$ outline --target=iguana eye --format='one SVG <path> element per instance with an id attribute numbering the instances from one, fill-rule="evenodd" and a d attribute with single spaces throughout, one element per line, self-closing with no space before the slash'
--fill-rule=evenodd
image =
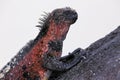
<path id="1" fill-rule="evenodd" d="M 63 16 L 59 16 L 58 19 L 60 20 L 64 20 L 66 18 Z"/>

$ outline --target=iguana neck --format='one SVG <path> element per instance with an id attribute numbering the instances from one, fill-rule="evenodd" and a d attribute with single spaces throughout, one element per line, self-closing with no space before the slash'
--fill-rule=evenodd
<path id="1" fill-rule="evenodd" d="M 64 22 L 57 24 L 52 20 L 50 20 L 50 23 L 48 29 L 45 31 L 47 31 L 45 35 L 41 37 L 40 35 L 43 33 L 45 32 L 43 32 L 39 33 L 38 37 L 39 35 L 39 39 L 37 36 L 38 39 L 36 45 L 41 45 L 42 43 L 44 47 L 41 46 L 38 46 L 41 48 L 42 47 L 45 52 L 46 52 L 50 49 L 47 49 L 53 47 L 57 49 L 56 51 L 58 52 L 62 52 L 62 46 L 63 42 L 66 37 L 67 33 L 69 29 L 69 25 L 64 23 Z"/>
<path id="2" fill-rule="evenodd" d="M 50 23 L 48 29 L 45 31 L 47 31 L 45 35 L 41 37 L 47 39 L 47 40 L 51 40 L 54 41 L 52 40 L 64 41 L 64 40 L 66 37 L 67 31 L 68 33 L 69 28 L 70 24 L 69 26 L 66 22 L 62 22 L 58 24 L 52 20 L 50 20 Z M 40 35 L 45 32 L 42 32 L 38 35 Z"/>

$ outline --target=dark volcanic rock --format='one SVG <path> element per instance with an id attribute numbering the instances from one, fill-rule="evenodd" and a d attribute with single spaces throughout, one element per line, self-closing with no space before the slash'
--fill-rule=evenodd
<path id="1" fill-rule="evenodd" d="M 81 62 L 71 69 L 65 72 L 55 72 L 53 73 L 51 78 L 49 79 L 52 80 L 120 80 L 120 25 L 118 28 L 103 38 L 90 45 L 89 47 L 85 49 L 86 55 L 86 59 L 85 59 Z"/>

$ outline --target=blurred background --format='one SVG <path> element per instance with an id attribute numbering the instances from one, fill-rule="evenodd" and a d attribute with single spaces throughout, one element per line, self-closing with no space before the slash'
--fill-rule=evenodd
<path id="1" fill-rule="evenodd" d="M 38 25 L 39 19 L 44 12 L 50 12 L 55 9 L 57 8 L 70 7 L 76 10 L 79 16 L 77 22 L 71 26 L 70 31 L 69 31 L 66 39 L 64 42 L 63 52 L 63 56 L 68 54 L 70 52 L 79 47 L 83 48 L 84 49 L 94 42 L 95 41 L 103 37 L 107 34 L 109 33 L 120 25 L 120 0 L 0 0 L 0 69 L 13 57 L 17 54 L 17 53 L 29 40 L 34 39 L 37 35 L 39 31 L 40 30 L 36 27 L 34 26 Z"/>

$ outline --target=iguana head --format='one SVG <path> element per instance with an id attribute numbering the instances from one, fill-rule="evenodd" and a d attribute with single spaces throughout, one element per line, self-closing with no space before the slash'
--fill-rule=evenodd
<path id="1" fill-rule="evenodd" d="M 51 36 L 51 37 L 56 39 L 57 40 L 64 40 L 71 24 L 75 23 L 76 19 L 77 21 L 78 16 L 77 12 L 74 10 L 68 7 L 64 8 L 61 8 L 53 10 L 51 13 L 49 13 L 48 17 L 47 17 L 41 20 L 43 21 L 42 25 L 41 25 L 37 27 L 41 27 L 41 35 L 43 36 L 47 34 L 47 35 Z"/>
<path id="2" fill-rule="evenodd" d="M 68 24 L 68 25 L 72 24 L 76 21 L 78 16 L 75 10 L 72 9 L 68 7 L 64 8 L 62 8 L 54 10 L 50 15 L 51 17 L 50 18 L 52 19 L 49 19 L 55 22 L 55 24 L 57 24 L 58 25 L 64 23 L 64 24 Z"/>

